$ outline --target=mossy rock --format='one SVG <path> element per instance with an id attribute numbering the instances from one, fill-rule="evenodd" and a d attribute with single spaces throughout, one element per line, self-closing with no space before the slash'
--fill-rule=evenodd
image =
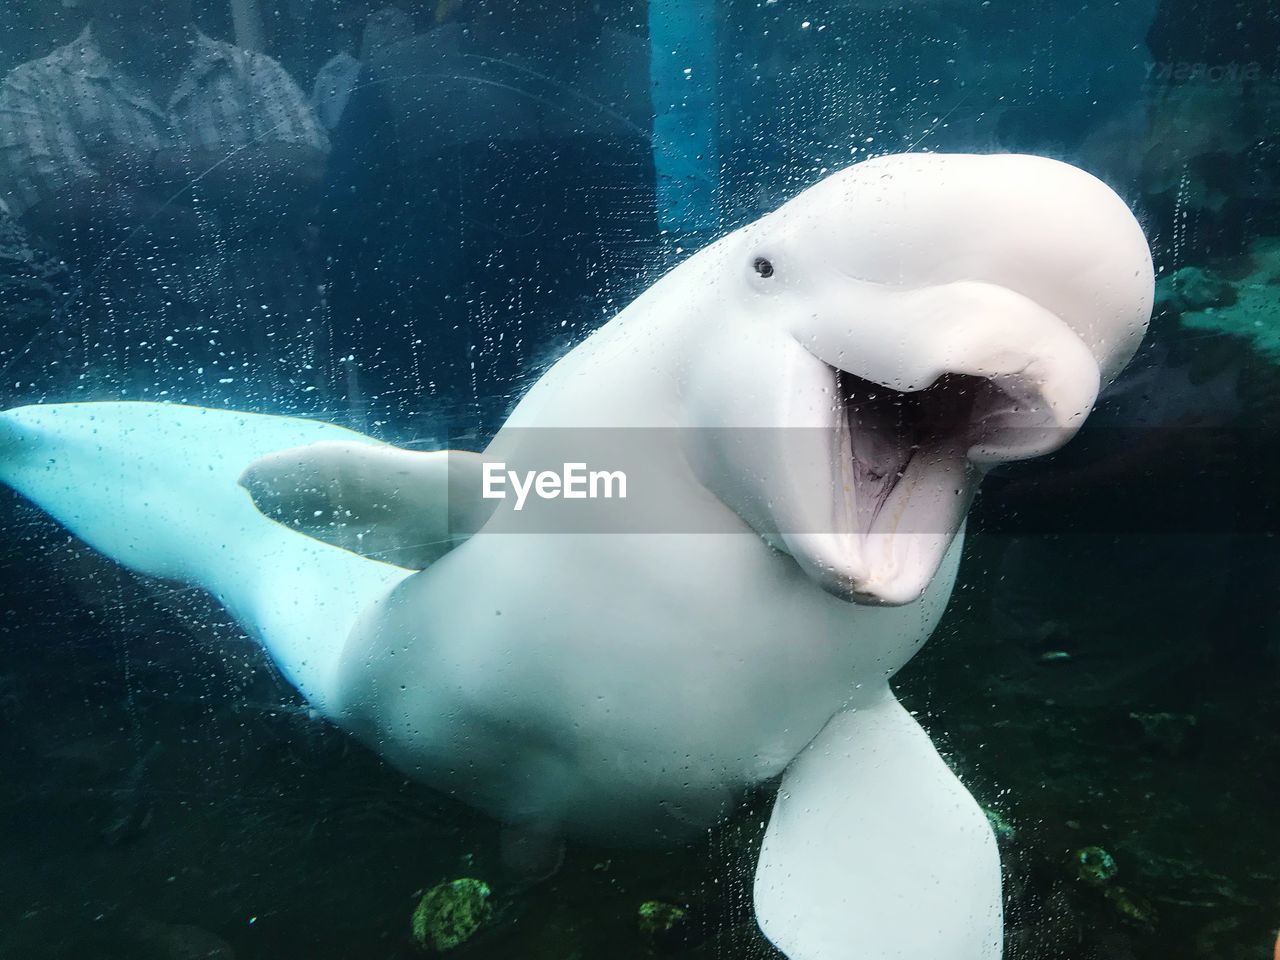
<path id="1" fill-rule="evenodd" d="M 429 952 L 440 953 L 453 949 L 470 939 L 489 919 L 492 913 L 491 891 L 487 883 L 467 877 L 435 885 L 423 894 L 413 914 L 411 924 L 413 940 L 422 949 Z"/>
<path id="2" fill-rule="evenodd" d="M 642 932 L 651 936 L 666 934 L 680 926 L 687 918 L 687 912 L 681 907 L 660 901 L 650 900 L 642 903 L 637 912 L 638 924 Z"/>
<path id="3" fill-rule="evenodd" d="M 1261 358 L 1280 366 L 1280 238 L 1265 238 L 1254 243 L 1250 250 L 1251 269 L 1248 275 L 1233 285 L 1236 296 L 1215 306 L 1186 309 L 1179 317 L 1182 326 L 1192 330 L 1224 333 L 1245 340 Z"/>
<path id="4" fill-rule="evenodd" d="M 1115 860 L 1109 852 L 1099 846 L 1088 846 L 1075 851 L 1072 858 L 1075 864 L 1078 878 L 1094 886 L 1104 886 L 1117 874 L 1118 868 Z"/>
<path id="5" fill-rule="evenodd" d="M 1111 887 L 1104 894 L 1124 919 L 1148 928 L 1153 927 L 1156 917 L 1154 909 L 1143 899 L 1120 887 Z"/>
<path id="6" fill-rule="evenodd" d="M 1189 265 L 1157 280 L 1155 297 L 1157 305 L 1171 310 L 1179 314 L 1232 305 L 1237 301 L 1237 294 L 1234 287 L 1228 280 L 1205 268 Z"/>

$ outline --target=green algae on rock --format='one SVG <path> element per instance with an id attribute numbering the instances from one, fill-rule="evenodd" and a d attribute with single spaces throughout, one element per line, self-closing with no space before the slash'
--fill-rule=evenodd
<path id="1" fill-rule="evenodd" d="M 1118 867 L 1112 855 L 1099 846 L 1088 846 L 1075 851 L 1072 858 L 1076 865 L 1077 876 L 1082 880 L 1096 886 L 1106 885 L 1118 872 Z"/>
<path id="2" fill-rule="evenodd" d="M 1237 293 L 1229 280 L 1208 269 L 1197 266 L 1187 266 L 1158 279 L 1156 285 L 1155 301 L 1158 308 L 1163 308 L 1179 314 L 1235 304 Z"/>
<path id="3" fill-rule="evenodd" d="M 637 912 L 639 927 L 642 933 L 652 937 L 660 937 L 669 934 L 683 923 L 687 918 L 687 911 L 679 906 L 655 900 L 649 900 L 641 904 Z"/>
<path id="4" fill-rule="evenodd" d="M 1179 316 L 1181 324 L 1190 329 L 1224 333 L 1245 339 L 1261 357 L 1280 366 L 1280 295 L 1280 238 L 1263 238 L 1254 243 L 1250 251 L 1252 266 L 1248 275 L 1234 284 L 1234 299 L 1214 305 L 1188 309 Z"/>
<path id="5" fill-rule="evenodd" d="M 1152 907 L 1143 899 L 1120 887 L 1110 887 L 1103 893 L 1106 898 L 1126 920 L 1134 922 L 1143 926 L 1149 927 L 1155 922 L 1156 916 Z"/>
<path id="6" fill-rule="evenodd" d="M 469 878 L 461 878 L 434 886 L 423 894 L 413 914 L 411 924 L 413 940 L 422 949 L 433 952 L 442 952 L 455 948 L 469 939 L 487 922 L 492 912 L 490 887 L 482 881 Z"/>

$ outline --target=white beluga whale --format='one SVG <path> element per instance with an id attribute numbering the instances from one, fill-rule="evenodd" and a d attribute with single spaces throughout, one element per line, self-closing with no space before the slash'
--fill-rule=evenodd
<path id="1" fill-rule="evenodd" d="M 140 573 L 200 585 L 225 605 L 319 713 L 362 739 L 404 771 L 510 823 L 547 834 L 673 843 L 716 822 L 745 788 L 783 776 L 754 879 L 756 913 L 765 935 L 793 960 L 990 960 L 1002 954 L 1001 868 L 988 819 L 889 689 L 889 681 L 931 635 L 955 583 L 966 509 L 986 468 L 1057 449 L 1082 425 L 1099 391 L 1135 351 L 1152 310 L 1153 276 L 1148 244 L 1129 209 L 1102 181 L 1059 161 L 1019 155 L 896 155 L 865 162 L 830 176 L 770 214 L 693 255 L 546 371 L 484 452 L 408 452 L 322 422 L 163 404 L 107 402 L 23 407 L 2 417 L 0 476 L 95 548 Z M 562 496 L 590 485 L 527 479 L 569 465 L 626 477 L 626 497 Z"/>

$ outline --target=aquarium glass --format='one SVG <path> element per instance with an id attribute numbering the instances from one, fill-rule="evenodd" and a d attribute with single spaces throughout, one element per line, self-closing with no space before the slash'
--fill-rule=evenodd
<path id="1" fill-rule="evenodd" d="M 0 46 L 0 401 L 0 728 L 0 960 L 406 960 L 413 957 L 678 960 L 1271 960 L 1280 947 L 1280 6 L 1261 0 L 4 0 Z M 489 472 L 492 462 L 565 469 L 555 478 Z"/>

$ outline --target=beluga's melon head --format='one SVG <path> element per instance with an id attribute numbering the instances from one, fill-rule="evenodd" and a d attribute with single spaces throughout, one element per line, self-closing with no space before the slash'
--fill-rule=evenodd
<path id="1" fill-rule="evenodd" d="M 704 483 L 827 591 L 854 602 L 898 605 L 921 596 L 954 539 L 983 472 L 994 465 L 1052 452 L 1070 439 L 1089 415 L 1102 384 L 1116 375 L 1135 351 L 1149 320 L 1153 295 L 1152 259 L 1143 232 L 1126 204 L 1100 180 L 1065 163 L 1033 156 L 908 154 L 874 159 L 835 174 L 695 258 L 714 297 L 715 315 L 701 324 L 700 356 L 688 391 L 698 422 L 736 429 L 701 455 Z"/>

